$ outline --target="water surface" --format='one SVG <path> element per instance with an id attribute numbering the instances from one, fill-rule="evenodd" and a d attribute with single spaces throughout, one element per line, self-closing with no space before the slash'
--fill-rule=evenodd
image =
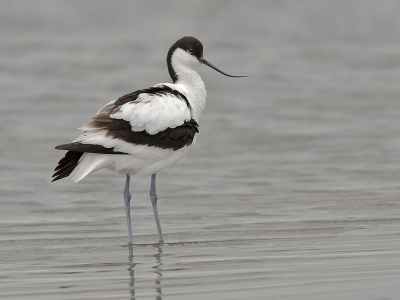
<path id="1" fill-rule="evenodd" d="M 146 3 L 95 1 L 5 1 L 0 3 L 0 88 L 2 92 L 0 112 L 0 299 L 368 299 L 398 299 L 400 292 L 400 125 L 400 77 L 399 4 L 395 2 L 334 1 L 184 2 Z M 63 154 L 53 146 L 71 141 L 78 132 L 75 128 L 85 123 L 105 103 L 131 91 L 169 80 L 165 62 L 166 51 L 175 40 L 189 34 L 198 37 L 205 46 L 205 58 L 228 73 L 251 76 L 244 79 L 227 78 L 204 66 L 198 67 L 208 89 L 208 102 L 200 123 L 201 134 L 191 152 L 178 163 L 158 174 L 159 211 L 166 242 L 159 246 L 149 196 L 150 178 L 133 179 L 131 190 L 134 246 L 128 247 L 122 192 L 125 179 L 103 170 L 76 184 L 66 180 L 50 184 L 52 171 Z"/>

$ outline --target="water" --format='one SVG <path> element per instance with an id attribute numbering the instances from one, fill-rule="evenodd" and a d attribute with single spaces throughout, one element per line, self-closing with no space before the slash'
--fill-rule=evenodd
<path id="1" fill-rule="evenodd" d="M 188 2 L 26 1 L 2 1 L 0 5 L 0 87 L 1 91 L 0 198 L 0 299 L 225 299 L 398 299 L 400 294 L 400 171 L 400 75 L 399 4 L 395 1 L 330 1 Z M 159 211 L 166 244 L 159 246 L 149 196 L 150 178 L 134 179 L 131 186 L 134 246 L 128 247 L 122 194 L 124 179 L 108 171 L 101 171 L 77 184 L 65 180 L 50 184 L 52 171 L 63 154 L 53 148 L 74 138 L 78 132 L 74 128 L 85 123 L 106 102 L 131 91 L 169 80 L 165 62 L 166 51 L 175 40 L 189 34 L 198 37 L 205 45 L 205 58 L 228 73 L 251 76 L 246 79 L 227 78 L 204 66 L 198 68 L 208 88 L 208 102 L 200 123 L 201 134 L 191 152 L 177 164 L 158 174 Z"/>

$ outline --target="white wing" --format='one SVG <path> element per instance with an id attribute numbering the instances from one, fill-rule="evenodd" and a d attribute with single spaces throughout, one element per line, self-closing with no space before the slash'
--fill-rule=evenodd
<path id="1" fill-rule="evenodd" d="M 132 131 L 136 132 L 146 130 L 146 132 L 152 135 L 169 128 L 174 128 L 191 119 L 190 110 L 184 100 L 179 98 L 172 94 L 155 94 L 141 93 L 135 101 L 129 102 L 124 104 L 109 116 L 114 119 L 122 119 L 131 123 Z M 103 108 L 112 105 L 112 101 Z"/>

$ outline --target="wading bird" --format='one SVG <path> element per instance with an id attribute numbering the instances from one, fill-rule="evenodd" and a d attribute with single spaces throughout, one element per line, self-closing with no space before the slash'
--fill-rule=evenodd
<path id="1" fill-rule="evenodd" d="M 102 168 L 107 168 L 127 176 L 124 194 L 128 231 L 128 243 L 133 244 L 131 225 L 130 206 L 131 197 L 129 190 L 130 176 L 144 176 L 151 175 L 151 184 L 150 195 L 157 227 L 159 242 L 164 242 L 159 219 L 157 205 L 156 182 L 156 173 L 181 159 L 195 141 L 195 136 L 199 131 L 198 119 L 205 106 L 206 98 L 206 91 L 204 83 L 198 73 L 192 67 L 196 65 L 204 64 L 229 77 L 246 77 L 226 74 L 203 58 L 203 44 L 195 38 L 188 36 L 180 39 L 173 44 L 167 53 L 167 60 L 168 70 L 173 83 L 161 83 L 151 87 L 130 93 L 110 102 L 100 109 L 90 122 L 79 128 L 82 132 L 79 137 L 71 143 L 60 145 L 54 148 L 61 150 L 68 150 L 64 158 L 60 160 L 53 176 L 53 182 L 68 176 L 71 181 L 78 182 L 88 175 Z"/>

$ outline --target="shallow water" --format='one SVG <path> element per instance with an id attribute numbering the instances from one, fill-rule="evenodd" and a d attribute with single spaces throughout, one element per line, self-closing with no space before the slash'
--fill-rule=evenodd
<path id="1" fill-rule="evenodd" d="M 92 1 L 82 3 L 67 1 L 5 1 L 0 3 L 0 89 L 2 93 L 0 112 L 0 299 L 225 299 L 398 299 L 400 294 L 400 125 L 400 75 L 399 4 L 395 2 L 335 1 L 183 2 L 147 3 Z M 159 246 L 149 195 L 150 178 L 133 179 L 131 188 L 134 246 L 128 246 L 122 193 L 125 179 L 103 170 L 76 184 L 65 180 L 50 184 L 52 171 L 63 154 L 52 148 L 75 138 L 77 126 L 84 124 L 105 103 L 128 92 L 169 80 L 164 58 L 169 47 L 176 39 L 189 34 L 198 37 L 205 46 L 205 58 L 228 73 L 251 76 L 245 79 L 230 79 L 204 67 L 198 68 L 208 88 L 208 102 L 200 123 L 201 134 L 191 152 L 177 164 L 159 173 L 157 178 L 160 216 L 166 244 Z"/>

